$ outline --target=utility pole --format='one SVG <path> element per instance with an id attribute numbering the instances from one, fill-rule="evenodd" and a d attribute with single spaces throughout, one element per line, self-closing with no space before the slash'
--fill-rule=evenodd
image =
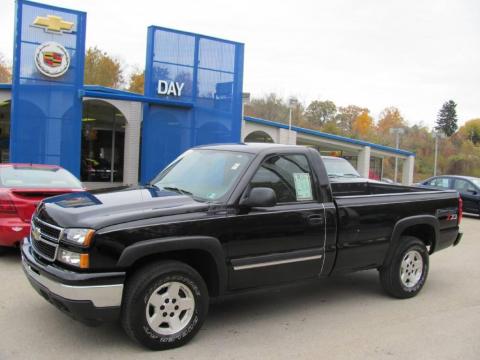
<path id="1" fill-rule="evenodd" d="M 244 142 L 244 138 L 243 137 L 245 134 L 244 127 L 245 119 L 244 121 L 245 113 L 245 106 L 249 104 L 250 104 L 250 93 L 246 92 L 242 93 L 242 105 L 241 124 L 241 142 Z"/>
<path id="2" fill-rule="evenodd" d="M 394 134 L 395 136 L 396 149 L 400 149 L 399 148 L 400 135 L 404 134 L 405 131 L 404 128 L 391 128 L 390 130 L 390 134 Z M 398 168 L 398 156 L 395 156 L 395 163 L 394 178 L 394 182 L 397 182 Z"/>
<path id="3" fill-rule="evenodd" d="M 297 106 L 298 102 L 298 101 L 296 98 L 292 97 L 289 100 L 289 119 L 288 138 L 288 144 L 290 144 L 292 124 L 292 117 L 293 109 Z"/>
<path id="4" fill-rule="evenodd" d="M 434 161 L 434 167 L 433 176 L 436 176 L 437 174 L 437 169 L 438 151 L 438 146 L 439 138 L 443 138 L 444 136 L 443 132 L 439 131 L 438 131 L 435 132 L 434 130 L 433 135 L 435 139 Z"/>

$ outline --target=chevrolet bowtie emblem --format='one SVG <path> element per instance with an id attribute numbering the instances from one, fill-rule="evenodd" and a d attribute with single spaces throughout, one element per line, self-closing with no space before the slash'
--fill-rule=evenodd
<path id="1" fill-rule="evenodd" d="M 43 28 L 46 32 L 59 34 L 72 32 L 74 24 L 73 22 L 63 21 L 61 17 L 52 15 L 48 15 L 45 17 L 37 16 L 34 21 L 32 25 L 36 27 Z"/>

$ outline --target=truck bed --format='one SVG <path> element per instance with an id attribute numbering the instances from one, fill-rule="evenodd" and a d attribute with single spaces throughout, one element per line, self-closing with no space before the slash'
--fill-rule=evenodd
<path id="1" fill-rule="evenodd" d="M 431 191 L 437 191 L 439 190 L 428 189 L 402 185 L 384 183 L 373 181 L 357 181 L 345 182 L 331 182 L 332 193 L 334 197 L 347 196 L 375 195 L 388 194 L 407 193 Z"/>
<path id="2" fill-rule="evenodd" d="M 449 234 L 458 231 L 458 227 L 452 227 L 449 221 L 445 222 L 446 215 L 458 196 L 455 191 L 430 189 L 368 181 L 353 181 L 351 182 L 332 182 L 331 186 L 334 200 L 337 208 L 337 243 L 338 251 L 335 266 L 335 272 L 352 271 L 352 266 L 358 270 L 377 267 L 382 264 L 387 252 L 391 236 L 397 223 L 403 218 L 415 216 L 428 216 L 432 218 L 439 218 L 441 222 L 439 238 L 451 240 L 439 242 L 434 250 L 436 251 L 451 245 L 454 237 Z M 420 228 L 417 233 L 421 233 Z M 424 234 L 425 237 L 431 236 Z"/>

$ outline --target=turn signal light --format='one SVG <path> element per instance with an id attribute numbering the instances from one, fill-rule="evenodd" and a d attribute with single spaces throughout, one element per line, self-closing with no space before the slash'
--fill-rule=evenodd
<path id="1" fill-rule="evenodd" d="M 59 251 L 57 258 L 60 261 L 66 264 L 77 267 L 82 269 L 86 269 L 89 268 L 89 255 L 90 254 L 73 252 L 62 248 L 60 248 Z"/>

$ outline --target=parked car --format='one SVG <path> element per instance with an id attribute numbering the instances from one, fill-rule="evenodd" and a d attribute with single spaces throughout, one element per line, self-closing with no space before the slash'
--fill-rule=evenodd
<path id="1" fill-rule="evenodd" d="M 459 192 L 463 201 L 463 208 L 465 212 L 476 214 L 480 214 L 480 178 L 456 175 L 444 175 L 442 176 L 435 176 L 421 182 L 417 185 L 424 187 L 443 189 L 453 189 Z"/>
<path id="2" fill-rule="evenodd" d="M 0 251 L 5 250 L 5 247 L 10 247 L 17 246 L 21 240 L 29 235 L 31 218 L 36 207 L 42 199 L 51 196 L 73 192 L 84 191 L 81 184 L 76 177 L 66 170 L 58 166 L 26 164 L 0 164 Z"/>
<path id="3" fill-rule="evenodd" d="M 32 236 L 22 244 L 23 269 L 33 288 L 53 305 L 75 318 L 91 324 L 120 319 L 127 335 L 150 349 L 167 349 L 185 344 L 198 332 L 207 315 L 210 299 L 261 287 L 367 269 L 379 269 L 381 285 L 387 293 L 396 298 L 410 298 L 419 293 L 426 281 L 429 268 L 429 256 L 460 241 L 461 201 L 457 191 L 426 189 L 366 181 L 330 183 L 324 162 L 316 150 L 307 147 L 270 144 L 206 145 L 187 151 L 168 166 L 149 185 L 117 191 L 63 195 L 47 199 L 40 204 L 32 220 Z"/>
<path id="4" fill-rule="evenodd" d="M 361 177 L 357 171 L 349 161 L 345 159 L 340 157 L 326 156 L 322 156 L 322 159 L 329 178 L 332 181 L 339 180 L 341 181 L 345 179 L 360 179 Z"/>

